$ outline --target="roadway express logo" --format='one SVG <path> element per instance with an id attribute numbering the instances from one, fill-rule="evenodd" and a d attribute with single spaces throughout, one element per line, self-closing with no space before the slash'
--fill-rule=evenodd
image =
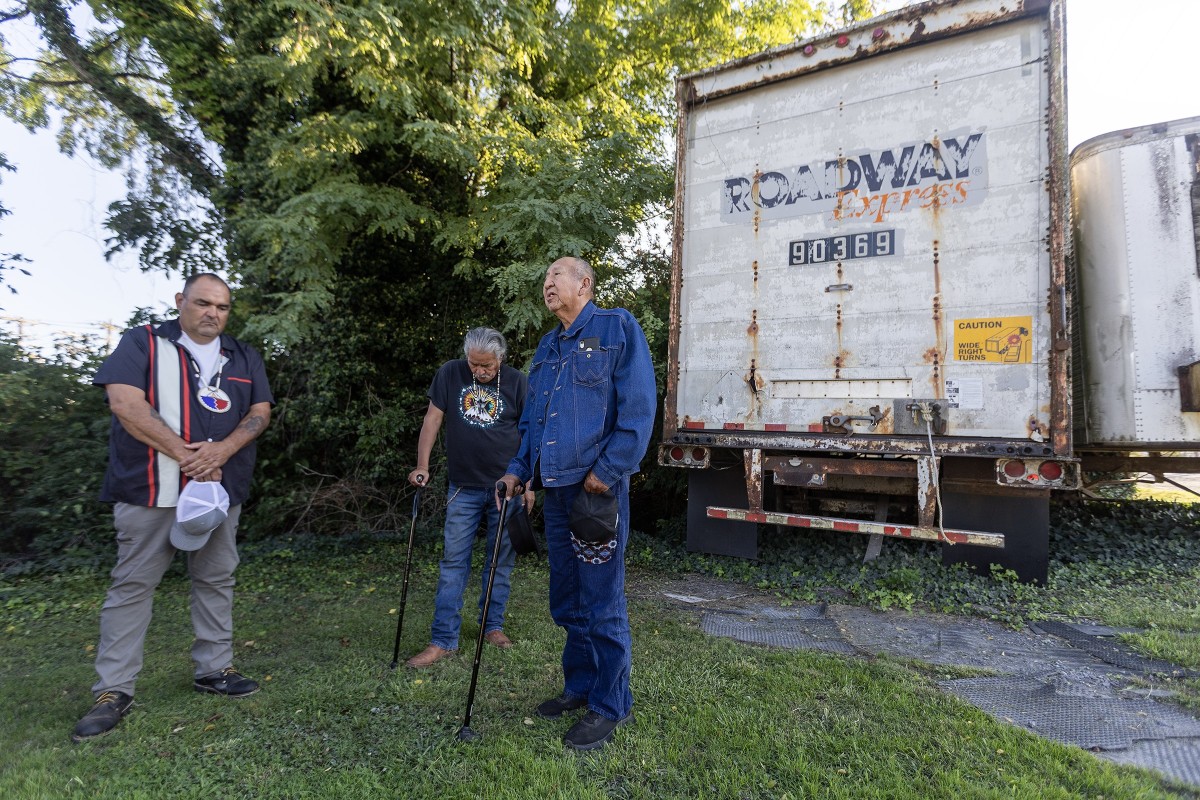
<path id="1" fill-rule="evenodd" d="M 832 219 L 881 223 L 890 213 L 937 206 L 973 205 L 983 200 L 988 184 L 985 133 L 978 132 L 924 142 L 909 143 L 887 150 L 861 152 L 830 160 L 725 179 L 721 209 L 722 221 L 732 223 L 748 221 L 758 212 L 762 220 L 821 212 L 832 213 Z"/>

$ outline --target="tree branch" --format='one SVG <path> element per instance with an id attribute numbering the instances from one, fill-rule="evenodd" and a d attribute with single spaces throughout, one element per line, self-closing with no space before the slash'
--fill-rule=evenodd
<path id="1" fill-rule="evenodd" d="M 42 79 L 30 76 L 11 75 L 11 78 L 31 84 L 43 86 L 61 87 L 89 85 L 85 80 L 54 80 Z M 137 79 L 165 86 L 171 85 L 159 77 L 143 73 L 123 72 L 121 73 L 110 73 L 110 77 L 117 79 Z"/>
<path id="2" fill-rule="evenodd" d="M 197 191 L 210 198 L 222 182 L 204 154 L 199 144 L 175 129 L 159 110 L 96 63 L 79 41 L 68 15 L 58 0 L 30 0 L 28 6 L 47 41 L 59 52 L 81 80 L 130 119 L 144 135 L 164 150 L 164 161 L 181 172 Z"/>
<path id="3" fill-rule="evenodd" d="M 20 9 L 9 12 L 0 12 L 0 23 L 9 22 L 23 18 L 29 14 L 29 8 L 23 5 Z"/>

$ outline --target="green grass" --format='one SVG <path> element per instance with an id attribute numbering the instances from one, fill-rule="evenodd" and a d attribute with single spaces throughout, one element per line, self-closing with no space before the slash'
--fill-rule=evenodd
<path id="1" fill-rule="evenodd" d="M 239 573 L 235 637 L 238 668 L 264 681 L 264 692 L 238 702 L 192 691 L 185 579 L 177 566 L 159 590 L 135 707 L 113 735 L 79 745 L 69 744 L 70 729 L 90 703 L 91 659 L 106 576 L 98 571 L 10 579 L 0 587 L 1 750 L 0 798 L 206 798 L 858 798 L 1138 798 L 1198 796 L 1144 771 L 1110 764 L 1003 724 L 935 689 L 936 674 L 888 659 L 861 660 L 812 652 L 773 650 L 712 638 L 698 631 L 698 618 L 648 594 L 633 600 L 635 722 L 597 755 L 565 752 L 560 739 L 572 720 L 544 721 L 532 717 L 533 706 L 560 690 L 559 653 L 563 636 L 547 617 L 545 561 L 522 561 L 515 575 L 507 630 L 517 643 L 512 650 L 485 649 L 472 723 L 482 742 L 457 742 L 470 676 L 475 626 L 466 625 L 460 655 L 427 671 L 389 670 L 400 589 L 401 539 L 359 537 L 336 542 L 296 538 L 247 546 Z M 401 657 L 426 645 L 436 571 L 435 534 L 425 531 L 414 561 Z M 674 551 L 643 536 L 637 542 L 642 562 L 666 561 Z M 654 576 L 643 566 L 632 569 L 631 582 Z"/>

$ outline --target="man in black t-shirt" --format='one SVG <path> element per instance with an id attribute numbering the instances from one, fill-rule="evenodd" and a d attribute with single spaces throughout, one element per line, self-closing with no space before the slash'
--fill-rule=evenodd
<path id="1" fill-rule="evenodd" d="M 447 512 L 444 527 L 444 553 L 441 562 L 430 645 L 405 663 L 411 667 L 426 667 L 457 651 L 464 591 L 469 577 L 472 544 L 481 519 L 487 519 L 487 553 L 493 553 L 499 518 L 494 489 L 521 442 L 518 427 L 527 394 L 527 378 L 523 373 L 503 364 L 506 353 L 505 339 L 497 330 L 481 327 L 470 330 L 464 340 L 465 359 L 450 360 L 439 369 L 428 392 L 430 401 L 418 440 L 418 466 L 408 475 L 411 484 L 421 487 L 428 482 L 430 455 L 444 421 L 448 474 Z M 513 644 L 502 629 L 515 553 L 507 536 L 501 544 L 487 619 L 479 622 L 485 626 L 485 639 L 496 647 L 507 648 Z M 481 614 L 489 577 L 490 558 L 484 563 L 479 604 Z M 527 509 L 533 508 L 534 494 L 530 490 L 523 497 Z M 510 515 L 517 507 L 515 502 L 509 506 Z"/>

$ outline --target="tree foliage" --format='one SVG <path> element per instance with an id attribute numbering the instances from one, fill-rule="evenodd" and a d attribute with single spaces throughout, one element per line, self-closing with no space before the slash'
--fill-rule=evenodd
<path id="1" fill-rule="evenodd" d="M 99 365 L 97 342 L 70 338 L 59 342 L 52 356 L 45 358 L 25 352 L 14 338 L 0 334 L 0 451 L 6 455 L 0 461 L 0 552 L 34 552 L 42 556 L 63 556 L 78 548 L 87 549 L 108 525 L 97 498 L 104 470 L 108 422 L 102 391 L 90 385 L 90 376 Z"/>
<path id="2" fill-rule="evenodd" d="M 7 3 L 5 17 L 36 23 L 46 48 L 29 63 L 4 50 L 0 111 L 32 128 L 48 125 L 52 109 L 63 116 L 60 140 L 67 151 L 81 146 L 107 163 L 127 166 L 129 196 L 110 207 L 111 247 L 137 249 L 144 268 L 187 274 L 214 267 L 228 270 L 238 283 L 239 333 L 266 347 L 281 406 L 263 454 L 278 468 L 268 474 L 277 497 L 297 475 L 359 475 L 368 480 L 399 477 L 409 464 L 427 383 L 438 362 L 456 354 L 461 334 L 477 323 L 503 328 L 524 353 L 549 321 L 537 289 L 546 264 L 563 253 L 586 256 L 615 287 L 649 286 L 645 297 L 661 296 L 661 251 L 650 262 L 627 248 L 639 231 L 664 223 L 672 189 L 673 76 L 785 42 L 837 20 L 867 14 L 866 0 L 816 5 L 794 0 L 473 0 L 449 4 L 424 0 L 28 0 Z M 666 304 L 640 308 L 649 333 L 665 326 Z"/>
<path id="3" fill-rule="evenodd" d="M 0 251 L 0 287 L 5 285 L 5 272 L 15 269 L 27 276 L 31 273 L 19 264 L 28 262 L 27 258 L 20 253 Z M 11 171 L 15 169 L 3 154 L 0 154 L 0 175 L 5 171 Z M 12 213 L 0 202 L 0 220 Z M 9 283 L 8 288 L 10 292 L 16 293 L 16 289 Z M 1 311 L 4 306 L 0 306 Z"/>

